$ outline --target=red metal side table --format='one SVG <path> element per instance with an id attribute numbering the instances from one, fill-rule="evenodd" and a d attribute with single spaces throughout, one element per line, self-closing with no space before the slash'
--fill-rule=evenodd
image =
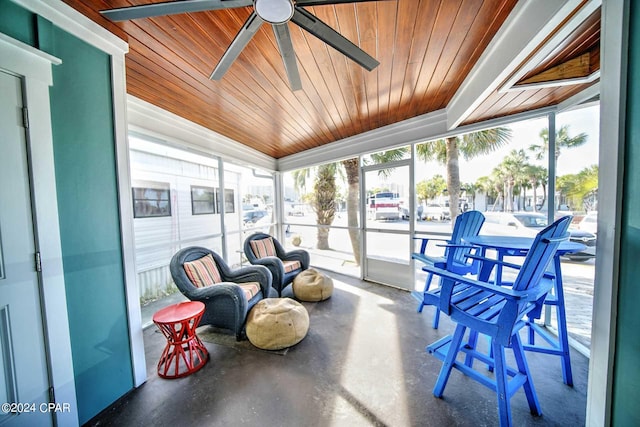
<path id="1" fill-rule="evenodd" d="M 163 308 L 154 314 L 153 318 L 154 322 L 167 339 L 167 344 L 159 360 L 157 370 L 159 376 L 165 378 L 180 378 L 197 371 L 205 365 L 209 357 L 208 352 L 195 332 L 206 307 L 202 302 L 190 301 L 176 304 Z"/>

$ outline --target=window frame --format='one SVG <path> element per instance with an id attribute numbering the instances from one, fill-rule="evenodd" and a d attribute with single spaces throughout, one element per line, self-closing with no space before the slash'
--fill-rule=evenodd
<path id="1" fill-rule="evenodd" d="M 215 189 L 216 203 L 218 213 L 223 214 L 234 213 L 236 212 L 235 193 L 235 189 L 224 188 L 224 196 L 221 195 L 221 191 L 220 187 Z M 229 209 L 226 208 L 229 206 Z"/>
<path id="2" fill-rule="evenodd" d="M 207 215 L 219 213 L 217 209 L 217 195 L 218 189 L 214 187 L 210 187 L 199 185 L 190 185 L 191 208 L 192 208 L 191 212 L 193 216 L 200 215 Z M 207 201 L 201 200 L 194 200 L 194 189 L 199 190 L 203 190 L 211 194 L 211 210 L 204 212 L 195 212 L 196 203 L 202 204 Z"/>
<path id="3" fill-rule="evenodd" d="M 171 196 L 171 189 L 169 183 L 159 182 L 153 182 L 151 186 L 132 186 L 131 191 L 132 191 L 133 213 L 133 219 L 152 218 L 172 217 Z M 143 194 L 150 190 L 166 192 L 166 199 L 162 198 L 154 200 L 167 202 L 167 214 L 149 215 L 140 213 L 137 208 L 138 204 L 137 202 L 144 201 L 150 201 L 153 199 L 140 198 L 136 198 L 136 190 L 144 190 Z"/>

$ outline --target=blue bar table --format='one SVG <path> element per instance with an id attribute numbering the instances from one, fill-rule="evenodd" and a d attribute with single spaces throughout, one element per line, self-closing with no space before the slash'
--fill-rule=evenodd
<path id="1" fill-rule="evenodd" d="M 553 292 L 546 297 L 544 304 L 555 307 L 558 324 L 558 336 L 556 340 L 542 325 L 536 324 L 532 318 L 528 319 L 529 339 L 528 344 L 522 345 L 525 350 L 561 356 L 563 380 L 566 385 L 573 386 L 568 339 L 563 287 L 560 258 L 564 255 L 585 250 L 586 246 L 575 242 L 567 241 L 560 244 L 554 257 L 554 268 L 555 276 Z M 496 251 L 497 260 L 502 261 L 505 256 L 526 256 L 534 238 L 511 236 L 500 236 L 480 235 L 463 239 L 468 244 L 480 247 L 481 256 L 486 256 L 486 250 L 490 249 Z M 479 280 L 488 281 L 490 272 L 481 267 L 478 277 Z M 502 285 L 502 268 L 498 266 L 495 273 L 495 283 Z M 535 333 L 539 334 L 550 346 L 535 345 Z"/>

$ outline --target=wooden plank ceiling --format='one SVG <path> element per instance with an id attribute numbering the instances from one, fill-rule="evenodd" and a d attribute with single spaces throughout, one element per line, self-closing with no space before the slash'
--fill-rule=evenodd
<path id="1" fill-rule="evenodd" d="M 210 81 L 209 75 L 251 12 L 251 7 L 175 15 L 113 23 L 99 14 L 99 10 L 154 2 L 158 0 L 63 0 L 68 4 L 129 43 L 130 51 L 126 57 L 127 93 L 201 125 L 275 158 L 280 158 L 446 107 L 473 66 L 516 4 L 517 0 L 391 0 L 307 7 L 309 11 L 378 60 L 381 64 L 370 73 L 294 24 L 288 23 L 302 81 L 302 90 L 291 92 L 271 26 L 263 25 L 220 81 Z M 583 84 L 544 89 L 494 93 L 465 121 L 470 123 L 556 103 L 585 88 Z M 582 45 L 560 50 L 557 55 L 574 56 L 594 48 L 586 38 Z M 589 28 L 599 41 L 599 15 Z M 539 66 L 546 69 L 558 64 L 555 56 Z"/>

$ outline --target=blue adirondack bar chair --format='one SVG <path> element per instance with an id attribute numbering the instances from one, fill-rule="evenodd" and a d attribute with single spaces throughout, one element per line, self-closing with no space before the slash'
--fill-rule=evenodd
<path id="1" fill-rule="evenodd" d="M 439 300 L 440 288 L 431 288 L 433 273 L 427 268 L 432 265 L 460 275 L 471 274 L 477 274 L 480 263 L 468 256 L 476 251 L 474 247 L 462 243 L 463 238 L 471 236 L 477 236 L 484 222 L 485 218 L 481 212 L 473 210 L 459 215 L 456 219 L 452 235 L 450 240 L 438 239 L 432 239 L 424 237 L 413 237 L 422 240 L 420 252 L 411 254 L 413 258 L 426 264 L 422 269 L 427 273 L 424 289 L 420 291 L 413 291 L 411 295 L 419 301 L 417 312 L 421 313 L 425 305 L 431 305 L 437 307 L 433 320 L 433 328 L 437 329 L 439 325 Z M 429 240 L 444 241 L 444 253 L 442 257 L 429 256 L 425 254 Z"/>
<path id="2" fill-rule="evenodd" d="M 453 336 L 447 336 L 428 346 L 427 351 L 442 360 L 443 364 L 433 391 L 434 396 L 441 398 L 453 367 L 496 392 L 501 426 L 512 426 L 510 398 L 522 385 L 532 414 L 537 415 L 542 414 L 518 332 L 525 324 L 524 316 L 538 317 L 547 293 L 553 287 L 554 274 L 547 272 L 559 244 L 568 239 L 567 230 L 572 217 L 563 217 L 540 232 L 536 237 L 521 267 L 502 262 L 507 267 L 519 267 L 519 272 L 512 287 L 503 287 L 456 274 L 436 267 L 429 267 L 432 273 L 441 277 L 440 307 L 457 325 Z M 475 334 L 484 334 L 490 338 L 491 356 L 476 350 L 475 344 L 464 343 L 463 338 L 468 327 L 471 337 Z M 495 369 L 495 380 L 473 368 L 474 358 Z M 505 361 L 505 348 L 513 348 L 517 369 L 509 368 Z M 463 352 L 467 355 L 464 361 L 457 360 L 458 352 Z M 494 260 L 485 260 L 495 265 L 500 263 Z"/>

